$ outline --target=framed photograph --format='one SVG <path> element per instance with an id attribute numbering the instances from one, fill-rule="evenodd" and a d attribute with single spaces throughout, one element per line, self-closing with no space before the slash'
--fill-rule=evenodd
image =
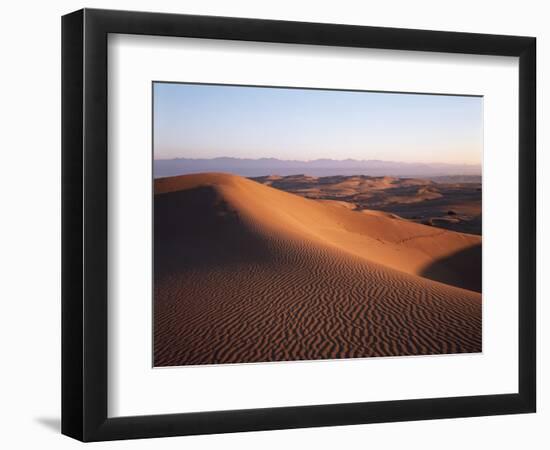
<path id="1" fill-rule="evenodd" d="M 62 433 L 83 441 L 94 441 L 536 412 L 535 308 L 536 164 L 536 39 L 524 37 L 232 18 L 84 9 L 62 17 L 62 174 L 63 178 Z"/>

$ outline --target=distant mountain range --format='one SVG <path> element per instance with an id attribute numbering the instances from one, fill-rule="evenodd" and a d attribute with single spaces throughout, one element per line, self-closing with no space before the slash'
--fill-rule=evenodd
<path id="1" fill-rule="evenodd" d="M 247 177 L 253 177 L 269 175 L 278 175 L 285 176 L 297 174 L 303 174 L 312 176 L 357 175 L 407 177 L 425 177 L 423 178 L 458 176 L 481 176 L 481 169 L 479 165 L 432 163 L 410 163 L 375 160 L 361 160 L 347 159 L 343 160 L 323 159 L 308 161 L 280 160 L 275 158 L 243 159 L 227 157 L 221 157 L 210 159 L 189 159 L 185 158 L 154 160 L 154 177 L 157 178 L 194 173 L 209 172 L 227 172 Z"/>

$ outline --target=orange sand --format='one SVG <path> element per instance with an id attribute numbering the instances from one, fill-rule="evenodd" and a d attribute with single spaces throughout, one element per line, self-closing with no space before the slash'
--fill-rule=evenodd
<path id="1" fill-rule="evenodd" d="M 306 199 L 241 177 L 225 174 L 197 174 L 155 180 L 155 366 L 205 364 L 472 352 L 481 352 L 481 238 L 414 223 L 389 214 L 351 210 L 338 202 Z"/>

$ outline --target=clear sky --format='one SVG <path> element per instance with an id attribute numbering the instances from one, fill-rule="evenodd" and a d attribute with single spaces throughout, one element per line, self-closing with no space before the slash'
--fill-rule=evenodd
<path id="1" fill-rule="evenodd" d="M 483 126 L 482 98 L 476 97 L 360 92 L 320 90 L 181 84 L 173 83 L 154 83 L 154 159 L 185 158 L 210 158 L 226 156 L 240 158 L 256 158 L 270 157 L 287 160 L 340 159 L 375 159 L 404 162 L 480 164 L 482 156 Z"/>

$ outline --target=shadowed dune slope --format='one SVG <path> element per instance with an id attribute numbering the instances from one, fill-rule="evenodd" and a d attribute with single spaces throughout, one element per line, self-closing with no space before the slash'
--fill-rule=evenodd
<path id="1" fill-rule="evenodd" d="M 154 334 L 155 366 L 204 364 L 471 352 L 481 352 L 481 300 L 476 252 L 465 251 L 480 244 L 480 237 L 436 229 L 386 215 L 352 211 L 337 204 L 307 199 L 236 176 L 214 173 L 159 179 L 155 181 L 155 330 Z"/>

